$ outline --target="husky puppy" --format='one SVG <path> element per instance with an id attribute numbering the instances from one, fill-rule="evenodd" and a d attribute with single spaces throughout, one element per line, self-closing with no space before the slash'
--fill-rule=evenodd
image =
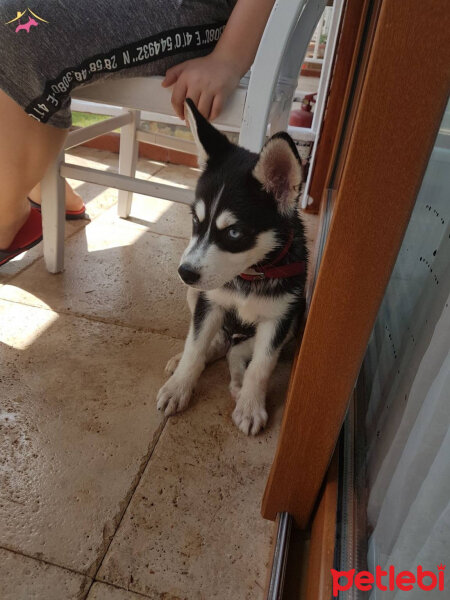
<path id="1" fill-rule="evenodd" d="M 278 133 L 270 138 L 259 155 L 233 144 L 200 114 L 191 100 L 187 100 L 186 109 L 191 130 L 198 146 L 199 166 L 204 170 L 197 184 L 192 210 L 192 237 L 181 259 L 178 271 L 181 278 L 188 286 L 188 303 L 193 316 L 183 352 L 169 361 L 165 371 L 172 374 L 157 395 L 157 408 L 170 415 L 186 408 L 196 383 L 206 364 L 227 354 L 231 377 L 230 390 L 237 403 L 231 418 L 243 433 L 255 435 L 265 426 L 268 417 L 265 406 L 267 386 L 283 345 L 295 332 L 305 308 L 304 292 L 306 276 L 307 254 L 303 225 L 297 207 L 302 175 L 302 166 L 294 143 L 286 133 Z"/>

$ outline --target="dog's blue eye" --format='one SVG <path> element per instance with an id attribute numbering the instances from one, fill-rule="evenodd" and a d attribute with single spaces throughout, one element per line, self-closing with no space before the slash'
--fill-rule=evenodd
<path id="1" fill-rule="evenodd" d="M 231 228 L 232 229 L 228 229 L 227 234 L 231 239 L 235 240 L 241 237 L 242 233 L 239 230 Z"/>

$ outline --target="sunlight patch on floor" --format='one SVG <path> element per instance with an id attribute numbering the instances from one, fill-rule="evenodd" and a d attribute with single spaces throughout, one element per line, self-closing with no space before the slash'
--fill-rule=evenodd
<path id="1" fill-rule="evenodd" d="M 17 350 L 26 350 L 42 335 L 43 335 L 58 318 L 58 314 L 54 312 L 38 298 L 25 290 L 21 290 L 21 296 L 26 303 L 33 304 L 38 300 L 39 303 L 50 310 L 36 310 L 31 328 L 29 321 L 26 325 L 19 320 L 14 318 L 14 314 L 21 305 L 7 302 L 1 302 L 0 307 L 0 318 L 2 325 L 0 335 L 0 344 L 4 344 Z M 13 291 L 15 286 L 9 285 L 5 285 L 3 289 Z"/>
<path id="2" fill-rule="evenodd" d="M 158 198 L 136 194 L 135 194 L 133 198 L 133 203 L 140 200 L 146 202 L 145 208 L 146 210 L 145 216 L 146 220 L 151 223 L 155 223 L 166 213 L 173 207 L 173 203 L 169 201 Z M 133 207 L 131 213 L 133 216 Z"/>
<path id="3" fill-rule="evenodd" d="M 114 231 L 114 235 L 111 235 L 111 228 L 107 226 L 101 227 L 92 227 L 88 226 L 85 231 L 88 253 L 102 251 L 115 248 L 126 247 L 135 244 L 144 233 L 143 231 L 138 229 L 124 228 L 117 227 Z"/>
<path id="4" fill-rule="evenodd" d="M 172 181 L 174 180 L 167 179 L 161 176 L 153 176 L 151 179 L 152 183 L 157 183 L 166 185 L 182 189 L 190 189 L 190 186 L 180 183 Z"/>

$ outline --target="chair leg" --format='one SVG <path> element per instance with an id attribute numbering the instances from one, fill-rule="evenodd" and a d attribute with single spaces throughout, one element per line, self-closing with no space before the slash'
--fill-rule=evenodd
<path id="1" fill-rule="evenodd" d="M 122 127 L 120 135 L 119 174 L 135 177 L 138 157 L 138 151 L 137 130 L 139 126 L 140 118 L 140 111 L 131 111 L 133 117 L 131 123 Z M 133 193 L 125 190 L 119 190 L 118 199 L 118 215 L 122 218 L 127 218 L 131 211 L 131 206 Z"/>
<path id="2" fill-rule="evenodd" d="M 65 181 L 60 175 L 60 166 L 64 159 L 64 151 L 61 152 L 46 173 L 41 183 L 42 213 L 44 253 L 44 257 L 47 270 L 51 273 L 58 273 L 64 270 L 64 246 L 65 224 Z"/>

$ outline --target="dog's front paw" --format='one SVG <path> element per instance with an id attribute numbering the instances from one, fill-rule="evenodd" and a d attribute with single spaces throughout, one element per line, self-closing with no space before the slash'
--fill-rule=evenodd
<path id="1" fill-rule="evenodd" d="M 157 397 L 157 406 L 158 410 L 163 411 L 166 416 L 172 415 L 185 409 L 189 402 L 193 389 L 191 382 L 172 376 L 159 391 Z"/>
<path id="2" fill-rule="evenodd" d="M 170 358 L 165 367 L 165 373 L 168 375 L 172 375 L 176 369 L 181 359 L 183 353 L 181 352 Z"/>
<path id="3" fill-rule="evenodd" d="M 264 428 L 267 422 L 268 418 L 264 405 L 258 402 L 246 402 L 241 396 L 232 415 L 233 422 L 241 431 L 247 435 L 256 435 Z"/>

